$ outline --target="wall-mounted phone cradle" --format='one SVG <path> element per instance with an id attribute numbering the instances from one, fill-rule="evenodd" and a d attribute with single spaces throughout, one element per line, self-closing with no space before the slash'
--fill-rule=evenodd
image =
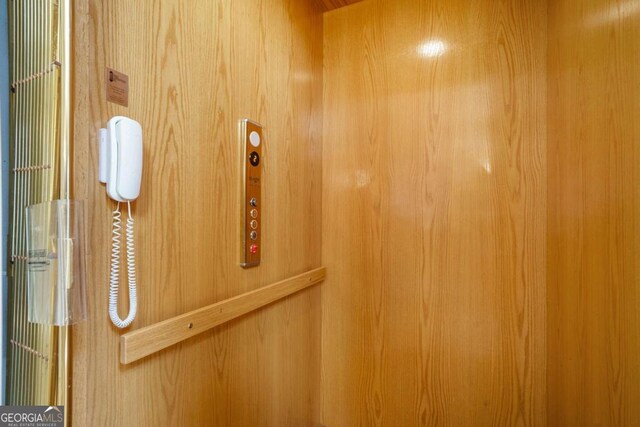
<path id="1" fill-rule="evenodd" d="M 242 119 L 239 125 L 239 139 L 242 163 L 241 168 L 241 199 L 242 203 L 241 210 L 241 258 L 240 265 L 245 268 L 256 266 L 260 264 L 262 248 L 261 244 L 263 207 L 261 198 L 262 156 L 264 142 L 263 135 L 263 129 L 261 125 L 248 119 Z"/>
<path id="2" fill-rule="evenodd" d="M 124 328 L 130 325 L 136 317 L 137 309 L 137 295 L 134 236 L 134 220 L 132 216 L 131 203 L 138 198 L 141 186 L 143 159 L 143 149 L 142 128 L 140 124 L 134 120 L 123 116 L 116 116 L 109 120 L 106 128 L 99 131 L 99 181 L 105 183 L 108 196 L 117 202 L 115 210 L 112 212 L 113 218 L 109 302 L 109 315 L 114 325 L 119 328 Z M 125 319 L 120 318 L 118 312 L 118 305 L 121 241 L 121 214 L 120 203 L 126 203 L 128 215 L 125 231 L 127 278 L 129 285 L 129 313 Z"/>
<path id="3" fill-rule="evenodd" d="M 133 201 L 138 197 L 140 190 L 142 167 L 142 128 L 138 122 L 123 116 L 116 116 L 109 120 L 107 127 L 99 131 L 99 181 L 105 183 L 108 195 L 113 199 L 119 202 Z"/>

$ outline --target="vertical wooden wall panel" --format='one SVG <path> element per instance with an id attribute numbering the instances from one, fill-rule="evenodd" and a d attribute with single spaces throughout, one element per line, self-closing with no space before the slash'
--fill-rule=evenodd
<path id="1" fill-rule="evenodd" d="M 379 425 L 545 425 L 546 162 L 546 4 L 535 0 L 435 1 L 401 0 L 392 2 L 367 1 L 324 15 L 323 260 L 329 275 L 322 288 L 322 421 L 327 426 Z"/>
<path id="2" fill-rule="evenodd" d="M 640 247 L 640 124 L 640 2 L 607 0 L 560 0 L 549 2 L 549 152 L 548 327 L 548 412 L 550 425 L 640 426 Z"/>
<path id="3" fill-rule="evenodd" d="M 139 312 L 132 328 L 145 326 L 320 266 L 322 27 L 320 10 L 314 1 L 119 1 L 90 0 L 83 19 L 88 19 L 88 72 L 77 79 L 88 78 L 90 131 L 77 140 L 77 184 L 87 199 L 88 263 L 90 320 L 75 330 L 75 342 L 74 409 L 83 425 L 127 426 L 162 425 L 309 425 L 319 419 L 320 290 L 307 290 L 132 365 L 119 365 L 119 332 L 111 325 L 107 314 L 111 213 L 114 206 L 97 180 L 97 131 L 113 115 L 124 114 L 140 122 L 144 130 L 145 161 L 141 194 L 135 205 Z M 263 229 L 263 258 L 261 267 L 243 271 L 238 264 L 238 120 L 247 116 L 265 125 Z M 105 102 L 105 66 L 129 74 L 129 108 Z M 124 288 L 120 305 L 122 314 L 128 308 Z"/>

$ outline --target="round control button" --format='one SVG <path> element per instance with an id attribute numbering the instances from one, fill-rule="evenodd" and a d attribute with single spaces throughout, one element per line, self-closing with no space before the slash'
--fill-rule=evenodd
<path id="1" fill-rule="evenodd" d="M 250 236 L 250 237 L 252 240 L 256 240 L 257 238 L 257 232 L 255 231 L 251 231 Z"/>
<path id="2" fill-rule="evenodd" d="M 255 207 L 257 206 L 257 199 L 255 198 L 251 198 L 249 202 L 250 206 Z"/>
<path id="3" fill-rule="evenodd" d="M 258 224 L 256 220 L 252 220 L 250 223 L 250 227 L 255 230 L 256 229 L 257 229 Z"/>
<path id="4" fill-rule="evenodd" d="M 253 147 L 258 147 L 260 144 L 261 140 L 260 136 L 256 131 L 252 131 L 250 134 L 249 138 L 250 142 Z"/>
<path id="5" fill-rule="evenodd" d="M 250 216 L 253 218 L 257 218 L 258 214 L 258 211 L 256 209 L 252 209 L 250 212 Z"/>
<path id="6" fill-rule="evenodd" d="M 260 162 L 260 158 L 259 154 L 255 151 L 252 151 L 249 156 L 249 160 L 252 166 L 258 166 L 259 162 Z"/>

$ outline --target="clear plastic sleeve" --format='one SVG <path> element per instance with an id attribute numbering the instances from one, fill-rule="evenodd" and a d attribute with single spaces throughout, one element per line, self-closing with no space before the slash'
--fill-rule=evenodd
<path id="1" fill-rule="evenodd" d="M 27 207 L 27 249 L 28 265 L 27 269 L 28 287 L 28 321 L 35 323 L 62 326 L 70 325 L 86 319 L 87 315 L 86 298 L 85 243 L 83 202 L 74 200 L 55 200 Z"/>

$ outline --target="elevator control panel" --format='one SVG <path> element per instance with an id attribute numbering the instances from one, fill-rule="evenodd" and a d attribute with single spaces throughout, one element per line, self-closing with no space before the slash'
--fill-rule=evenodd
<path id="1" fill-rule="evenodd" d="M 242 174 L 241 185 L 241 198 L 242 202 L 241 213 L 241 266 L 247 268 L 259 265 L 261 258 L 262 248 L 261 244 L 263 207 L 261 196 L 261 186 L 263 161 L 262 157 L 264 142 L 262 125 L 247 119 L 240 120 L 239 131 L 242 164 L 240 169 Z"/>

